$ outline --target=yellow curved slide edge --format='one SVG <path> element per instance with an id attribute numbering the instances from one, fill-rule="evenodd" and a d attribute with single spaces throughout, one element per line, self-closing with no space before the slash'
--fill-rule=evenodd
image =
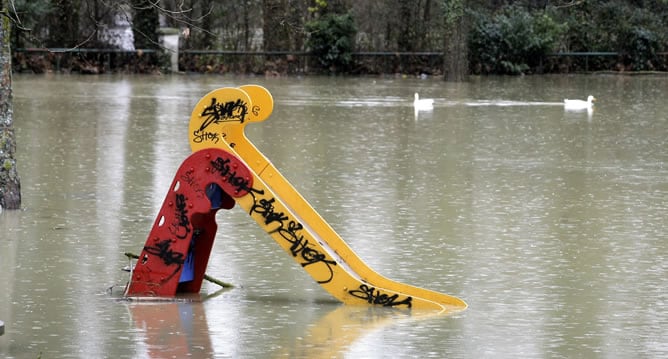
<path id="1" fill-rule="evenodd" d="M 226 149 L 235 154 L 250 168 L 253 175 L 253 191 L 248 195 L 237 199 L 237 203 L 248 212 L 269 235 L 286 251 L 326 290 L 337 299 L 347 304 L 360 305 L 366 304 L 419 309 L 428 309 L 451 312 L 465 309 L 468 305 L 459 298 L 434 291 L 397 282 L 380 275 L 368 266 L 312 207 L 274 166 L 247 138 L 244 131 L 247 124 L 267 120 L 273 109 L 273 98 L 265 88 L 257 85 L 247 85 L 239 88 L 220 88 L 205 95 L 196 105 L 191 115 L 189 127 L 189 140 L 193 151 L 211 147 Z"/>

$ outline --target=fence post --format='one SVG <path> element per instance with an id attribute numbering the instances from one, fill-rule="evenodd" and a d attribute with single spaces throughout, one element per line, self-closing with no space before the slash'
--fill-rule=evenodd
<path id="1" fill-rule="evenodd" d="M 175 28 L 161 28 L 158 30 L 159 38 L 159 42 L 163 48 L 163 52 L 165 52 L 169 55 L 170 59 L 170 68 L 171 72 L 176 73 L 178 72 L 179 41 L 179 29 Z"/>

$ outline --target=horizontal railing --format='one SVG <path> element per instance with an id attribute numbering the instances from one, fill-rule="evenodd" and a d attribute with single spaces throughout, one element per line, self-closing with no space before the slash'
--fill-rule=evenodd
<path id="1" fill-rule="evenodd" d="M 108 48 L 110 49 L 86 48 L 82 48 L 76 47 L 74 48 L 18 48 L 11 50 L 16 52 L 39 53 L 125 53 L 129 54 L 141 52 L 144 53 L 152 53 L 158 51 L 154 49 L 126 50 L 118 49 Z"/>
<path id="2" fill-rule="evenodd" d="M 25 53 L 34 54 L 38 53 L 65 54 L 75 54 L 79 53 L 109 55 L 116 54 L 130 56 L 137 54 L 148 54 L 157 52 L 163 50 L 149 49 L 130 50 L 95 48 L 84 48 L 76 47 L 74 48 L 17 48 L 12 50 L 17 53 Z M 382 58 L 386 64 L 394 58 L 403 63 L 411 58 L 420 58 L 433 65 L 437 61 L 442 61 L 444 54 L 442 51 L 420 51 L 416 52 L 394 51 L 358 51 L 351 54 L 355 58 L 371 58 L 375 57 Z M 293 56 L 299 58 L 306 58 L 314 56 L 311 52 L 303 51 L 250 51 L 228 50 L 203 50 L 185 49 L 179 51 L 178 56 L 188 55 L 223 56 L 243 57 L 274 56 Z M 589 72 L 589 59 L 594 58 L 617 57 L 622 55 L 621 53 L 612 51 L 595 51 L 589 52 L 565 51 L 548 54 L 547 57 L 567 57 L 584 58 L 584 65 L 585 71 Z M 668 56 L 668 52 L 658 52 L 657 54 L 661 56 Z M 59 69 L 60 60 L 57 56 L 57 69 Z"/>

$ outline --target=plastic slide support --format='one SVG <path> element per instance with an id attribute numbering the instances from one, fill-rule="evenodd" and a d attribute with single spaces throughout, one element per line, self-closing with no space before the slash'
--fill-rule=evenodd
<path id="1" fill-rule="evenodd" d="M 259 150 L 247 138 L 244 131 L 247 124 L 265 121 L 273 110 L 273 98 L 265 88 L 257 85 L 247 85 L 239 88 L 223 88 L 212 91 L 199 101 L 192 112 L 189 128 L 190 145 L 193 151 L 209 148 L 221 148 L 235 154 L 252 171 L 254 185 L 249 195 L 235 199 L 281 247 L 293 257 L 322 287 L 339 300 L 348 304 L 367 304 L 385 306 L 413 308 L 424 308 L 453 311 L 465 309 L 467 305 L 464 301 L 456 297 L 394 281 L 382 276 L 368 267 Z"/>
<path id="2" fill-rule="evenodd" d="M 186 159 L 177 171 L 167 195 L 133 271 L 125 296 L 149 296 L 172 297 L 180 293 L 194 293 L 199 292 L 217 229 L 215 214 L 220 208 L 229 209 L 238 204 L 313 278 L 334 297 L 346 304 L 434 310 L 449 312 L 466 309 L 466 303 L 457 297 L 397 282 L 382 276 L 368 267 L 258 149 L 245 136 L 244 130 L 247 123 L 266 121 L 273 109 L 273 100 L 269 92 L 261 86 L 249 85 L 239 88 L 222 88 L 211 92 L 202 98 L 194 108 L 189 124 L 189 139 L 194 153 Z"/>
<path id="3" fill-rule="evenodd" d="M 196 293 L 200 291 L 206 268 L 217 230 L 215 215 L 220 208 L 229 209 L 235 205 L 235 198 L 248 195 L 254 177 L 246 166 L 237 157 L 222 149 L 208 148 L 191 154 L 179 167 L 143 249 L 132 271 L 131 279 L 126 289 L 125 296 L 149 296 L 172 297 L 179 293 Z M 191 266 L 188 270 L 184 271 L 185 266 Z"/>

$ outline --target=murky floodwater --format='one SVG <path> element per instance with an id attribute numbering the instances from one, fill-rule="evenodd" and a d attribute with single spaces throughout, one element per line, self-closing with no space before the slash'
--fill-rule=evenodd
<path id="1" fill-rule="evenodd" d="M 14 77 L 14 104 L 19 166 L 23 189 L 23 210 L 0 213 L 0 318 L 7 328 L 0 340 L 0 356 L 13 358 L 126 358 L 387 357 L 517 358 L 576 357 L 586 358 L 663 357 L 668 355 L 668 77 L 571 77 L 479 78 L 463 85 L 416 79 L 266 78 L 182 76 L 18 76 Z M 372 268 L 392 279 L 462 297 L 471 307 L 462 313 L 425 319 L 383 309 L 349 308 L 337 304 L 239 208 L 218 213 L 219 230 L 207 273 L 237 286 L 224 292 L 208 282 L 202 292 L 209 295 L 203 302 L 129 303 L 118 299 L 128 276 L 120 269 L 128 264 L 124 251 L 139 253 L 179 164 L 189 153 L 187 122 L 197 100 L 212 89 L 251 83 L 265 85 L 275 97 L 275 110 L 269 121 L 248 127 L 249 137 Z M 594 113 L 563 111 L 562 98 L 584 98 L 590 93 L 599 98 Z M 433 111 L 415 116 L 411 102 L 414 92 L 437 100 Z"/>

